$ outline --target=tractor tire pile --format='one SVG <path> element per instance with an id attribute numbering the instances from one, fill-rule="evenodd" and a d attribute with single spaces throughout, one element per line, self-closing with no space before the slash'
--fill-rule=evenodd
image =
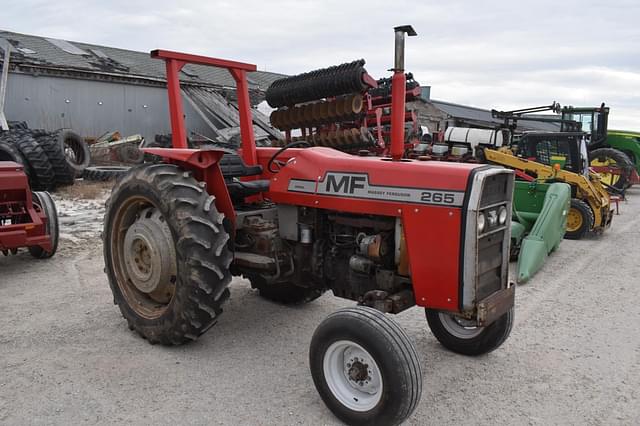
<path id="1" fill-rule="evenodd" d="M 12 161 L 22 165 L 29 179 L 32 189 L 38 191 L 53 191 L 59 187 L 72 185 L 76 177 L 81 177 L 90 160 L 89 148 L 81 136 L 69 129 L 60 129 L 54 132 L 50 132 L 39 129 L 29 129 L 24 122 L 11 123 L 9 131 L 0 131 L 0 161 Z"/>

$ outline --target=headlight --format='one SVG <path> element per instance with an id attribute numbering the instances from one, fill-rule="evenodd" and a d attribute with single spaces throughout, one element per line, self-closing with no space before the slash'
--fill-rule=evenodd
<path id="1" fill-rule="evenodd" d="M 481 211 L 478 215 L 477 221 L 477 225 L 478 233 L 482 233 L 483 232 L 485 228 L 486 220 L 484 215 Z"/>
<path id="2" fill-rule="evenodd" d="M 500 225 L 504 225 L 507 219 L 507 210 L 505 206 L 501 206 L 498 213 L 498 221 Z"/>

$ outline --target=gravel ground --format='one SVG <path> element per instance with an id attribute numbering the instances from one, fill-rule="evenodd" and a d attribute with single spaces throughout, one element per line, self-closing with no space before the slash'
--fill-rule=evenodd
<path id="1" fill-rule="evenodd" d="M 326 295 L 309 305 L 295 308 L 279 306 L 259 298 L 246 281 L 237 278 L 232 286 L 232 296 L 218 324 L 197 342 L 177 348 L 153 346 L 130 332 L 115 306 L 104 274 L 98 231 L 89 218 L 100 221 L 102 202 L 74 203 L 58 199 L 63 223 L 61 250 L 52 260 L 34 261 L 27 253 L 0 259 L 0 424 L 254 424 L 338 424 L 316 393 L 308 371 L 307 352 L 312 331 L 328 313 L 352 303 Z M 640 230 L 640 190 L 633 190 L 607 233 L 580 241 L 564 241 L 558 251 L 548 260 L 542 272 L 517 291 L 516 324 L 509 340 L 497 351 L 475 359 L 446 352 L 429 332 L 422 310 L 414 308 L 395 317 L 416 344 L 424 372 L 424 392 L 419 406 L 409 424 L 640 424 L 640 327 L 635 323 L 640 317 L 639 257 L 637 252 Z"/>

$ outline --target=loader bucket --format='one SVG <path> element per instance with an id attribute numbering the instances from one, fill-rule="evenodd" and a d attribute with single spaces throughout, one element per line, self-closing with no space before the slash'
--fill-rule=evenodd
<path id="1" fill-rule="evenodd" d="M 526 283 L 542 267 L 548 255 L 558 247 L 565 234 L 567 214 L 569 209 L 571 194 L 570 186 L 565 183 L 557 183 L 547 184 L 523 182 L 516 181 L 514 191 L 514 218 L 523 226 L 528 234 L 522 241 L 519 254 L 517 268 L 517 283 Z"/>

